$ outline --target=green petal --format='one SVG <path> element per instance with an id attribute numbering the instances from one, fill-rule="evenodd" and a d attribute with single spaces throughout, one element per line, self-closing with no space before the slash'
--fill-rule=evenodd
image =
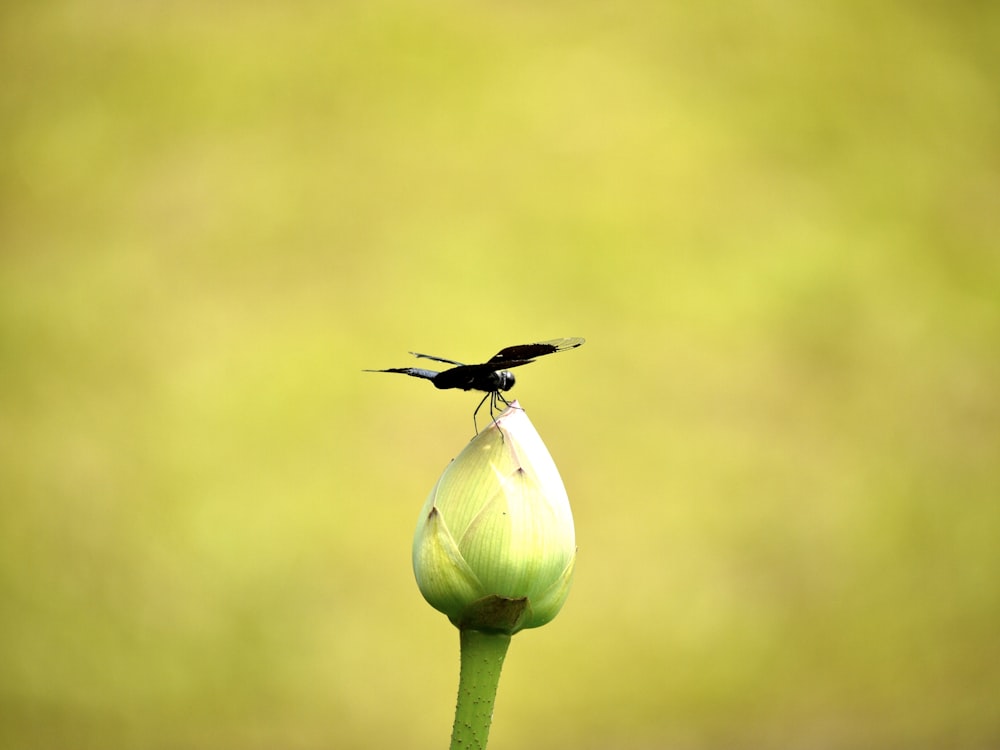
<path id="1" fill-rule="evenodd" d="M 442 514 L 433 505 L 424 522 L 418 530 L 413 547 L 413 565 L 418 585 L 425 599 L 436 609 L 452 617 L 458 616 L 468 603 L 484 596 L 485 592 L 477 577 L 462 557 Z"/>
<path id="2" fill-rule="evenodd" d="M 565 569 L 553 585 L 539 596 L 530 600 L 530 611 L 522 624 L 522 628 L 532 628 L 541 626 L 549 622 L 558 614 L 566 600 L 572 583 L 575 566 L 576 555 L 574 554 Z"/>
<path id="3" fill-rule="evenodd" d="M 530 474 L 518 468 L 503 477 L 499 468 L 494 467 L 496 474 L 495 491 L 457 543 L 465 560 L 476 573 L 487 591 L 503 596 L 533 598 L 549 587 L 560 574 L 574 550 L 572 527 L 566 527 Z"/>

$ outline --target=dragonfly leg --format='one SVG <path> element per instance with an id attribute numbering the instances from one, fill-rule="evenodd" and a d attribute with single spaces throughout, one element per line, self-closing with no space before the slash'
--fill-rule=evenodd
<path id="1" fill-rule="evenodd" d="M 475 434 L 478 435 L 478 429 L 477 416 L 479 411 L 482 407 L 488 397 L 489 399 L 492 394 L 488 392 L 479 403 L 476 408 L 473 415 L 474 423 Z M 491 415 L 492 413 L 492 401 L 491 399 Z"/>
<path id="2" fill-rule="evenodd" d="M 496 413 L 499 409 L 497 402 L 500 401 L 508 407 L 511 405 L 499 391 L 493 391 L 491 394 L 490 411 L 491 417 L 494 424 L 497 428 L 503 441 L 503 433 L 500 429 L 496 419 Z"/>

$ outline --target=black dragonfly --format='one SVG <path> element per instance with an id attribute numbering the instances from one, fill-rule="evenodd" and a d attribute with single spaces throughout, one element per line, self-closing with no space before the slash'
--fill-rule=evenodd
<path id="1" fill-rule="evenodd" d="M 486 393 L 474 412 L 474 425 L 479 410 L 489 398 L 491 417 L 497 411 L 497 401 L 510 405 L 501 393 L 509 390 L 515 385 L 515 376 L 509 370 L 535 361 L 538 357 L 580 347 L 586 340 L 579 337 L 568 337 L 504 348 L 485 363 L 471 365 L 431 355 L 410 352 L 413 356 L 453 365 L 455 366 L 439 372 L 426 369 L 411 367 L 364 371 L 375 372 L 400 373 L 429 380 L 439 389 L 478 390 Z"/>

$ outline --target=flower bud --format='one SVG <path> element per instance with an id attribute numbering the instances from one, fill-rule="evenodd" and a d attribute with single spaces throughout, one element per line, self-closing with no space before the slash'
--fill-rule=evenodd
<path id="1" fill-rule="evenodd" d="M 576 553 L 574 527 L 567 494 L 552 458 L 524 411 L 515 402 L 486 429 L 474 438 L 443 473 L 423 506 L 413 542 L 413 565 L 418 585 L 425 599 L 461 629 L 493 630 L 512 634 L 521 629 L 541 626 L 555 617 L 569 593 Z"/>

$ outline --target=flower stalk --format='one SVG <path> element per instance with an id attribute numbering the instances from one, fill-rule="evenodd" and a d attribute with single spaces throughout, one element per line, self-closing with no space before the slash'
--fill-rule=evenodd
<path id="1" fill-rule="evenodd" d="M 511 636 L 503 633 L 463 629 L 460 633 L 461 664 L 457 704 L 450 748 L 454 750 L 485 750 L 491 727 L 495 699 L 502 667 Z"/>

